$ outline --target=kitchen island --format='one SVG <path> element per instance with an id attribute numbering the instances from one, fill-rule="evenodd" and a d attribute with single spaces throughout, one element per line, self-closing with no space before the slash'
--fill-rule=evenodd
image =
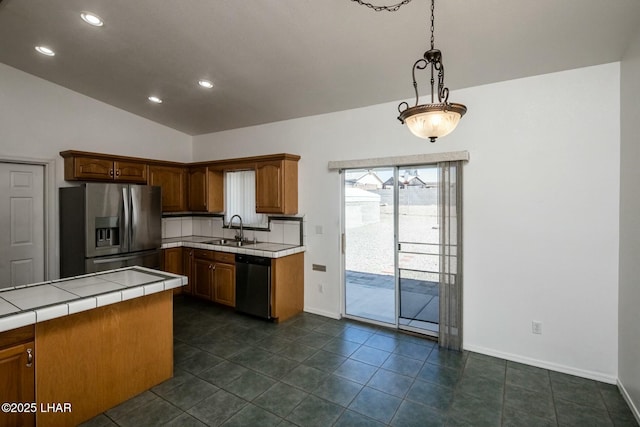
<path id="1" fill-rule="evenodd" d="M 173 376 L 173 289 L 186 285 L 187 277 L 140 267 L 122 269 L 30 285 L 3 289 L 0 293 L 0 377 L 11 378 L 0 392 L 3 402 L 33 403 L 30 413 L 0 413 L 0 425 L 21 425 L 56 426 L 77 425 Z"/>

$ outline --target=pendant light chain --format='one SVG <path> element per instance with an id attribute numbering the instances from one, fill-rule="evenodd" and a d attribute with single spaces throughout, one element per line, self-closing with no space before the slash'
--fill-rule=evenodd
<path id="1" fill-rule="evenodd" d="M 431 44 L 431 50 L 435 49 L 434 48 L 434 6 L 435 0 L 431 0 L 431 26 L 430 28 L 431 36 L 430 40 Z M 432 105 L 435 101 L 434 92 L 434 86 L 435 82 L 434 75 L 434 64 L 432 61 L 430 64 L 430 71 L 431 77 L 430 81 L 431 87 L 431 101 Z"/>
<path id="2" fill-rule="evenodd" d="M 431 40 L 430 38 L 431 46 L 432 51 L 434 48 L 434 5 L 435 1 L 433 0 L 431 2 L 431 25 L 430 29 L 431 33 Z"/>
<path id="3" fill-rule="evenodd" d="M 384 11 L 390 12 L 394 12 L 398 10 L 403 6 L 411 2 L 413 0 L 404 0 L 394 5 L 388 6 L 379 6 L 366 2 L 362 0 L 351 0 L 352 2 L 356 2 L 361 5 L 365 6 L 377 12 Z"/>

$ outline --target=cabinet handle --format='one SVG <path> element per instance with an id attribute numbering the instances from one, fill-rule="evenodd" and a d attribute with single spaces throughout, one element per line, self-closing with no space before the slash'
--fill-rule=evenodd
<path id="1" fill-rule="evenodd" d="M 109 176 L 112 177 L 114 176 L 114 172 L 113 169 L 109 169 Z"/>
<path id="2" fill-rule="evenodd" d="M 213 268 L 212 263 L 211 265 L 210 263 L 208 267 L 211 271 Z"/>
<path id="3" fill-rule="evenodd" d="M 116 172 L 116 176 L 118 176 L 119 177 L 121 173 L 119 168 L 118 170 L 117 168 Z"/>
<path id="4" fill-rule="evenodd" d="M 26 350 L 27 352 L 27 362 L 26 367 L 32 367 L 33 361 L 33 356 L 32 349 L 30 348 Z"/>

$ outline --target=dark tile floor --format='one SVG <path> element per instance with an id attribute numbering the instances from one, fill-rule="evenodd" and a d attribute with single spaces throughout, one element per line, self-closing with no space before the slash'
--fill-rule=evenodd
<path id="1" fill-rule="evenodd" d="M 229 310 L 188 298 L 177 297 L 175 301 L 175 370 L 173 378 L 135 397 L 87 422 L 86 426 L 300 426 L 556 426 L 638 426 L 632 414 L 615 386 L 468 352 L 440 351 L 434 342 L 393 331 L 346 320 L 339 321 L 305 313 L 280 325 L 237 314 Z"/>

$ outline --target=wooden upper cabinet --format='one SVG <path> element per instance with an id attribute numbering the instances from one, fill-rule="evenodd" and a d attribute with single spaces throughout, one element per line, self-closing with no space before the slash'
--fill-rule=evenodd
<path id="1" fill-rule="evenodd" d="M 166 166 L 156 165 L 149 165 L 149 185 L 154 185 L 162 187 L 162 212 L 182 212 L 187 210 L 187 200 L 186 196 L 187 190 L 187 169 L 183 167 Z"/>
<path id="2" fill-rule="evenodd" d="M 114 175 L 113 166 L 113 161 L 102 159 L 97 159 L 82 157 L 76 157 L 70 159 L 72 163 L 72 167 L 67 169 L 65 161 L 65 179 L 69 180 L 73 179 L 104 180 L 113 180 Z M 71 178 L 67 175 L 71 173 Z"/>
<path id="3" fill-rule="evenodd" d="M 257 162 L 255 178 L 256 180 L 256 212 L 263 213 L 296 214 L 298 211 L 298 160 L 286 159 L 281 160 Z"/>
<path id="4" fill-rule="evenodd" d="M 123 161 L 114 161 L 115 180 L 118 181 L 135 183 L 146 184 L 147 180 L 148 168 L 147 164 L 135 162 Z"/>
<path id="5" fill-rule="evenodd" d="M 65 180 L 70 181 L 97 181 L 108 182 L 112 181 L 121 182 L 147 184 L 148 165 L 143 161 L 132 160 L 115 156 L 101 155 L 92 156 L 91 153 L 86 153 L 70 151 L 60 153 L 64 160 L 64 166 Z"/>
<path id="6" fill-rule="evenodd" d="M 207 166 L 189 167 L 188 188 L 188 210 L 200 212 L 224 212 L 224 197 L 223 172 L 220 170 L 213 170 Z"/>
<path id="7" fill-rule="evenodd" d="M 298 214 L 298 163 L 300 156 L 286 153 L 188 164 L 69 150 L 59 153 L 64 159 L 65 181 L 84 181 L 121 182 L 157 185 L 162 187 L 162 202 L 163 212 L 181 212 L 186 211 L 216 213 L 224 212 L 224 171 L 255 169 L 256 212 L 270 214 Z"/>

